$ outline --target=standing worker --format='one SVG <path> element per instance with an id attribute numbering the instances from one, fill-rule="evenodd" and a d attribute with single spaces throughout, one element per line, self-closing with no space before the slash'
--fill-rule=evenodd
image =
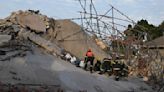
<path id="1" fill-rule="evenodd" d="M 89 66 L 90 70 L 91 74 L 92 73 L 93 67 L 94 55 L 92 51 L 90 50 L 92 49 L 88 49 L 87 53 L 86 54 L 85 61 L 85 65 L 84 69 L 87 70 L 87 65 L 89 61 L 90 64 L 90 68 Z"/>

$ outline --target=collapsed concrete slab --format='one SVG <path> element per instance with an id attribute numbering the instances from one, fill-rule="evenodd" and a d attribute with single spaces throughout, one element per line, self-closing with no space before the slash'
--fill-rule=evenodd
<path id="1" fill-rule="evenodd" d="M 16 17 L 17 18 L 17 22 L 21 25 L 25 27 L 29 27 L 30 29 L 34 30 L 38 33 L 42 32 L 46 32 L 46 25 L 44 23 L 44 19 L 42 18 L 40 18 L 40 16 L 33 14 L 32 15 L 30 14 L 25 15 L 21 14 Z"/>
<path id="2" fill-rule="evenodd" d="M 7 32 L 3 32 L 9 34 L 11 30 L 15 33 L 20 33 L 21 29 L 20 31 L 21 28 L 26 29 L 27 32 L 35 32 L 32 34 L 39 33 L 43 33 L 42 35 L 38 35 L 35 37 L 40 36 L 40 37 L 36 39 L 40 39 L 40 40 L 44 39 L 43 42 L 35 40 L 34 42 L 37 44 L 40 44 L 40 45 L 45 48 L 47 48 L 51 53 L 52 49 L 51 47 L 51 50 L 48 46 L 48 48 L 47 47 L 50 43 L 52 44 L 56 44 L 72 54 L 82 59 L 83 58 L 85 57 L 86 52 L 90 47 L 95 54 L 95 56 L 100 58 L 101 59 L 102 59 L 109 56 L 101 49 L 103 49 L 105 48 L 103 44 L 93 38 L 84 31 L 82 29 L 79 25 L 70 20 L 54 20 L 53 18 L 49 18 L 44 15 L 38 14 L 28 11 L 20 11 L 16 12 L 13 12 L 9 17 L 5 19 L 7 23 L 8 22 L 13 24 L 11 25 L 6 27 L 7 26 L 2 26 L 5 28 L 1 29 L 6 31 L 6 28 L 7 28 Z M 45 46 L 41 45 L 41 44 L 46 43 L 47 43 L 47 46 Z M 28 38 L 24 36 L 28 36 L 29 34 L 25 35 L 22 37 L 24 38 Z M 34 37 L 30 37 L 30 39 L 32 39 L 36 36 L 34 34 Z M 20 38 L 20 37 L 21 36 L 17 37 Z M 23 33 L 25 34 L 27 33 Z M 44 41 L 45 40 L 47 41 Z"/>
<path id="3" fill-rule="evenodd" d="M 85 58 L 84 57 L 86 53 L 89 48 L 92 49 L 92 50 L 96 57 L 97 57 L 101 59 L 102 59 L 106 57 L 108 57 L 107 53 L 100 48 L 96 43 L 95 39 L 94 39 L 90 36 L 84 31 L 82 29 L 79 25 L 74 22 L 70 20 L 56 20 L 57 23 L 55 24 L 59 24 L 57 26 L 61 25 L 59 26 L 61 27 L 56 27 L 57 33 L 56 38 L 61 45 L 68 51 L 81 58 Z"/>
<path id="4" fill-rule="evenodd" d="M 28 39 L 32 42 L 36 44 L 50 52 L 55 55 L 60 55 L 61 50 L 60 46 L 59 48 L 56 44 L 54 44 L 47 40 L 43 38 L 36 34 L 29 31 L 27 31 L 23 29 L 19 32 L 19 36 L 21 36 L 25 38 L 26 39 Z"/>

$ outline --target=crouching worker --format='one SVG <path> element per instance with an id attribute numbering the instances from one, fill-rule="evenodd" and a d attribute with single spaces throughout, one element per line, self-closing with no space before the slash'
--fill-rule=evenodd
<path id="1" fill-rule="evenodd" d="M 128 67 L 122 60 L 117 58 L 114 62 L 115 62 L 113 66 L 113 70 L 115 77 L 116 75 L 115 79 L 117 82 L 120 78 L 121 77 L 127 77 L 128 75 Z"/>
<path id="2" fill-rule="evenodd" d="M 97 59 L 97 61 L 95 65 L 94 66 L 94 71 L 100 71 L 101 63 L 100 59 Z"/>
<path id="3" fill-rule="evenodd" d="M 112 63 L 110 62 L 112 62 L 110 58 L 105 58 L 104 57 L 103 62 L 101 66 L 101 70 L 99 74 L 101 74 L 108 73 L 109 77 L 112 73 Z"/>
<path id="4" fill-rule="evenodd" d="M 119 80 L 121 76 L 121 69 L 122 67 L 120 62 L 117 58 L 116 60 L 114 60 L 113 68 L 113 72 L 115 76 L 115 80 L 118 81 L 119 81 Z"/>
<path id="5" fill-rule="evenodd" d="M 93 65 L 94 61 L 93 63 L 94 59 L 94 55 L 92 51 L 90 50 L 92 49 L 89 49 L 86 54 L 85 60 L 85 64 L 84 69 L 87 70 L 87 66 L 89 65 L 89 69 L 92 74 L 93 70 L 92 72 L 93 69 Z M 88 64 L 89 63 L 91 64 Z"/>
<path id="6" fill-rule="evenodd" d="M 129 72 L 127 71 L 129 71 L 128 66 L 123 62 L 125 61 L 121 61 L 121 76 L 124 77 L 128 77 Z"/>

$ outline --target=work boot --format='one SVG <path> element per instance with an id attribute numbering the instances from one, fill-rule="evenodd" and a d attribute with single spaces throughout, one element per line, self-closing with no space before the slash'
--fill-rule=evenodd
<path id="1" fill-rule="evenodd" d="M 104 74 L 104 71 L 100 71 L 101 72 L 97 73 L 101 75 Z"/>
<path id="2" fill-rule="evenodd" d="M 119 81 L 119 76 L 115 76 L 115 80 L 118 81 Z"/>
<path id="3" fill-rule="evenodd" d="M 90 73 L 93 73 L 93 70 L 91 66 L 90 69 Z"/>
<path id="4" fill-rule="evenodd" d="M 85 70 L 87 71 L 87 64 L 85 64 L 84 69 Z"/>

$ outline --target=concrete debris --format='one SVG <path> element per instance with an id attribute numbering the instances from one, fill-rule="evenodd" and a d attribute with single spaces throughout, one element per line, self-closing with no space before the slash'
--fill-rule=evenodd
<path id="1" fill-rule="evenodd" d="M 3 54 L 5 55 L 0 55 L 0 61 L 4 61 L 12 59 L 15 57 L 19 57 L 17 56 L 22 57 L 24 57 L 25 56 L 27 51 L 30 51 L 31 53 L 31 48 L 27 47 L 22 45 L 23 46 L 19 45 L 21 46 L 17 45 L 13 46 L 15 45 L 12 46 L 6 45 L 3 46 L 1 46 L 0 49 L 3 49 Z"/>
<path id="2" fill-rule="evenodd" d="M 36 33 L 39 33 L 44 32 L 42 33 L 46 32 L 46 25 L 44 24 L 44 20 L 37 15 L 34 15 L 28 14 L 26 15 L 19 15 L 16 17 L 18 21 L 17 20 L 18 24 L 19 24 L 25 28 L 30 28 L 31 30 L 35 30 Z"/>
<path id="3" fill-rule="evenodd" d="M 11 41 L 11 35 L 0 35 L 0 45 L 3 45 L 4 43 L 9 41 L 10 39 Z"/>
<path id="4" fill-rule="evenodd" d="M 18 24 L 24 28 L 28 28 L 35 31 L 37 33 L 45 33 L 47 28 L 47 26 L 49 26 L 47 22 L 48 20 L 49 19 L 45 16 L 42 16 L 37 13 L 39 11 L 36 11 L 36 13 L 32 13 L 35 11 L 28 11 L 22 12 L 24 11 L 19 11 L 17 12 L 13 12 L 12 15 L 7 18 L 7 20 L 8 20 L 15 24 Z"/>
<path id="5" fill-rule="evenodd" d="M 25 38 L 30 40 L 32 42 L 40 46 L 48 51 L 52 53 L 55 53 L 56 55 L 60 55 L 60 50 L 61 52 L 60 48 L 61 47 L 59 47 L 55 44 L 54 44 L 47 40 L 43 38 L 38 35 L 34 34 L 36 33 L 28 32 L 24 31 L 23 33 L 23 29 L 20 34 L 19 32 L 19 35 L 21 35 Z"/>
<path id="6" fill-rule="evenodd" d="M 80 26 L 73 22 L 69 20 L 55 20 L 44 15 L 39 14 L 39 12 L 37 11 L 27 10 L 29 11 L 22 11 L 14 12 L 8 17 L 4 20 L 1 22 L 3 22 L 0 28 L 2 30 L 1 33 L 5 34 L 9 34 L 11 35 L 11 39 L 17 39 L 17 37 L 21 39 L 26 39 L 30 40 L 35 44 L 39 45 L 44 48 L 48 51 L 55 55 L 59 55 L 60 50 L 63 48 L 68 51 L 80 58 L 84 58 L 83 57 L 88 49 L 88 48 L 92 48 L 95 55 L 100 57 L 102 60 L 104 57 L 108 57 L 108 55 L 98 46 L 97 46 L 95 41 L 84 32 L 82 31 Z M 13 25 L 8 25 L 6 24 L 10 23 Z M 43 34 L 38 34 L 38 33 L 42 33 Z M 101 47 L 104 48 L 106 47 Z"/>

